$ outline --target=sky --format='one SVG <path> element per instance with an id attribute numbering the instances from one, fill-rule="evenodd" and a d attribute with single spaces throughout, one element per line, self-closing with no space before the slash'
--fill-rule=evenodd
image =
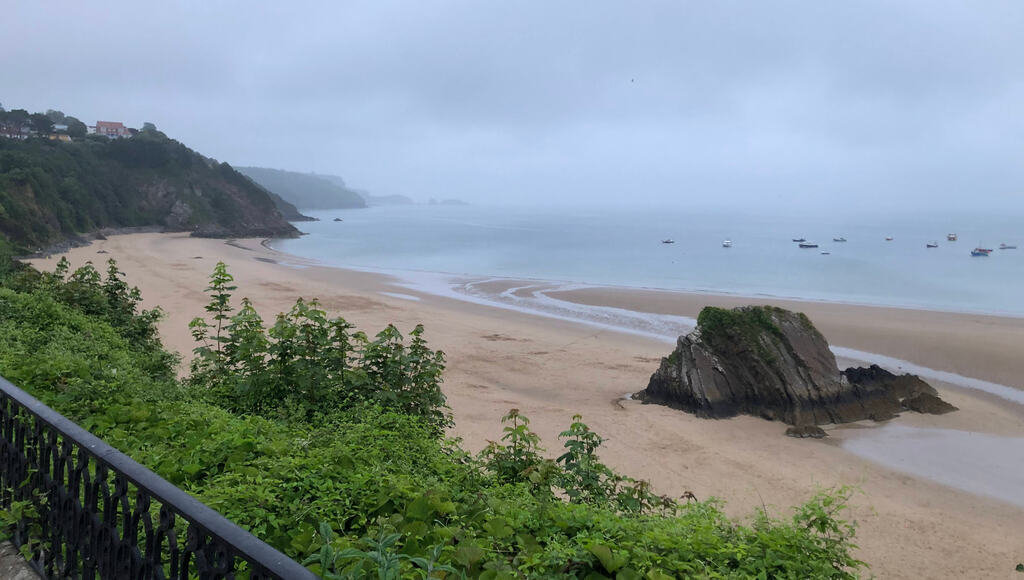
<path id="1" fill-rule="evenodd" d="M 147 121 L 201 153 L 227 163 L 342 175 L 350 185 L 379 195 L 402 194 L 415 198 L 460 198 L 474 203 L 593 204 L 892 211 L 910 209 L 1024 211 L 1024 1 L 960 2 L 929 0 L 836 2 L 542 1 L 175 2 L 109 1 L 93 3 L 54 0 L 7 5 L 0 43 L 0 102 L 5 108 L 58 109 L 86 121 L 118 120 L 137 128 Z"/>

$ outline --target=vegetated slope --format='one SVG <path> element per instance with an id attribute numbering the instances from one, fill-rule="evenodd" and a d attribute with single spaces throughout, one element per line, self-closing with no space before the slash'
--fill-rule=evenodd
<path id="1" fill-rule="evenodd" d="M 334 175 L 322 174 L 316 175 L 339 186 L 353 191 L 362 197 L 369 206 L 390 205 L 411 205 L 415 203 L 412 199 L 406 196 L 397 194 L 380 196 L 371 194 L 365 190 L 349 188 L 342 177 Z"/>
<path id="2" fill-rule="evenodd" d="M 213 237 L 255 236 L 292 236 L 298 233 L 282 216 L 267 193 L 226 164 L 209 159 L 157 131 L 145 131 L 131 138 L 109 140 L 102 137 L 93 137 L 69 143 L 40 139 L 18 140 L 0 139 L 0 243 L 21 252 L 36 250 L 75 235 L 107 228 L 139 226 L 159 226 L 170 231 L 192 231 L 193 235 Z"/>
<path id="3" fill-rule="evenodd" d="M 284 218 L 288 221 L 318 221 L 318 219 L 302 214 L 294 205 L 275 193 L 267 189 L 247 176 L 245 176 L 254 186 L 265 192 L 273 202 L 275 206 L 281 213 Z"/>
<path id="4" fill-rule="evenodd" d="M 289 221 L 317 221 L 317 219 L 301 214 L 294 204 L 290 203 L 280 196 L 263 188 L 267 193 L 284 218 Z"/>
<path id="5" fill-rule="evenodd" d="M 238 171 L 244 174 L 268 190 L 280 196 L 300 209 L 328 209 L 361 208 L 366 207 L 366 202 L 359 194 L 319 176 L 289 171 L 257 167 L 237 167 Z"/>

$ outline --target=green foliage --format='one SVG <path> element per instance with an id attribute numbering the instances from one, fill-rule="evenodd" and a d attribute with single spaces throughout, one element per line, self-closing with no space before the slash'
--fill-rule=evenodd
<path id="1" fill-rule="evenodd" d="M 705 307 L 699 312 L 697 327 L 704 341 L 714 349 L 734 347 L 739 342 L 755 352 L 761 359 L 770 364 L 774 363 L 776 358 L 766 340 L 766 336 L 778 340 L 785 336 L 772 319 L 772 313 L 780 309 L 770 306 L 749 306 L 735 309 L 726 309 L 715 307 Z M 809 330 L 814 330 L 812 325 Z M 805 323 L 810 324 L 808 319 Z"/>
<path id="2" fill-rule="evenodd" d="M 181 391 L 173 378 L 177 358 L 163 349 L 155 332 L 159 311 L 139 311 L 138 289 L 127 289 L 112 261 L 105 281 L 90 264 L 68 275 L 67 262 L 62 261 L 54 274 L 41 274 L 32 269 L 21 268 L 7 274 L 0 289 L 0 366 L 5 377 L 27 389 L 45 389 L 55 397 L 78 401 L 87 406 L 75 412 L 88 411 L 113 397 L 153 399 Z"/>
<path id="3" fill-rule="evenodd" d="M 164 313 L 158 308 L 147 310 L 141 308 L 141 295 L 138 287 L 128 287 L 114 259 L 108 260 L 105 279 L 90 262 L 73 272 L 69 272 L 70 265 L 65 258 L 61 258 L 52 274 L 39 272 L 31 268 L 16 266 L 9 268 L 6 274 L 0 266 L 0 276 L 4 276 L 4 286 L 13 290 L 45 297 L 72 308 L 88 316 L 100 318 L 126 340 L 140 360 L 146 359 L 145 370 L 168 381 L 173 375 L 178 358 L 164 350 L 158 338 L 157 324 Z"/>
<path id="4" fill-rule="evenodd" d="M 218 263 L 211 277 L 210 301 L 206 308 L 214 322 L 197 317 L 190 324 L 193 336 L 200 344 L 196 349 L 189 382 L 195 389 L 206 390 L 209 400 L 234 412 L 307 419 L 317 415 L 355 407 L 374 406 L 422 418 L 438 432 L 451 423 L 440 386 L 445 354 L 427 348 L 422 326 L 414 327 L 408 346 L 399 331 L 391 324 L 371 339 L 362 332 L 351 332 L 354 327 L 342 318 L 329 318 L 316 300 L 308 302 L 300 298 L 288 312 L 279 314 L 273 326 L 265 328 L 263 320 L 247 298 L 238 313 L 230 317 L 231 277 L 223 263 Z"/>
<path id="5" fill-rule="evenodd" d="M 63 263 L 53 275 L 15 269 L 0 277 L 0 373 L 230 519 L 326 578 L 758 578 L 854 578 L 862 564 L 851 557 L 853 527 L 840 519 L 850 491 L 843 489 L 818 494 L 786 520 L 773 520 L 760 512 L 748 526 L 727 518 L 716 502 L 677 503 L 652 496 L 646 486 L 615 474 L 597 458 L 602 439 L 577 417 L 562 435 L 564 450 L 556 462 L 545 458 L 527 418 L 514 411 L 505 416 L 503 438 L 474 459 L 441 435 L 438 423 L 420 407 L 403 403 L 404 392 L 439 383 L 443 360 L 424 345 L 419 329 L 409 345 L 391 327 L 370 340 L 340 319 L 330 319 L 312 302 L 301 302 L 267 329 L 248 300 L 235 311 L 217 295 L 230 293 L 231 279 L 219 266 L 211 283 L 211 315 L 226 317 L 220 337 L 207 322 L 207 355 L 212 361 L 187 390 L 150 365 L 159 343 L 137 343 L 126 338 L 134 312 L 131 292 L 89 270 L 69 274 Z M 6 522 L 31 520 L 33 514 L 8 512 Z M 403 388 L 382 396 L 391 381 Z"/>
<path id="6" fill-rule="evenodd" d="M 480 454 L 480 458 L 488 470 L 502 483 L 516 483 L 531 482 L 537 484 L 550 483 L 553 463 L 541 457 L 543 450 L 540 446 L 540 437 L 528 428 L 530 420 L 517 409 L 511 409 L 500 421 L 505 425 L 501 441 L 505 443 L 491 442 Z M 550 492 L 550 484 L 546 488 Z"/>
<path id="7" fill-rule="evenodd" d="M 165 225 L 203 231 L 250 232 L 256 235 L 289 235 L 295 230 L 280 217 L 267 193 L 230 168 L 214 163 L 157 131 L 145 131 L 136 136 L 124 139 L 78 139 L 70 143 L 40 139 L 17 140 L 0 138 L 0 239 L 12 245 L 19 254 L 35 251 L 70 236 L 109 227 Z M 18 124 L 53 124 L 45 115 L 23 117 L 17 112 L 0 113 L 0 120 L 13 117 Z M 84 136 L 85 126 L 79 120 L 68 117 L 68 132 L 73 136 Z M 169 220 L 173 208 L 177 212 L 175 220 Z"/>
<path id="8" fill-rule="evenodd" d="M 736 334 L 745 337 L 752 337 L 763 332 L 780 335 L 781 331 L 770 318 L 771 307 L 748 307 L 737 309 L 727 309 L 709 306 L 702 309 L 698 316 L 697 327 L 705 338 L 713 339 L 726 333 Z"/>
<path id="9" fill-rule="evenodd" d="M 604 440 L 584 423 L 579 415 L 574 416 L 571 426 L 559 436 L 564 439 L 565 452 L 554 461 L 543 457 L 539 437 L 528 428 L 529 419 L 517 409 L 513 409 L 501 419 L 505 425 L 502 443 L 492 442 L 478 455 L 484 467 L 502 483 L 527 485 L 535 498 L 549 500 L 556 494 L 566 497 L 570 503 L 588 504 L 611 509 L 619 513 L 637 514 L 654 512 L 671 513 L 678 508 L 672 499 L 658 496 L 649 491 L 649 483 L 635 480 L 616 473 L 600 461 L 596 452 Z"/>

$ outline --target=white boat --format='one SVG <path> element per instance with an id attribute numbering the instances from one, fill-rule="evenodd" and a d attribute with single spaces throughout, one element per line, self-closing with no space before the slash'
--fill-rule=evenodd
<path id="1" fill-rule="evenodd" d="M 926 247 L 929 248 L 936 248 L 938 247 L 938 243 L 934 241 L 926 243 Z"/>
<path id="2" fill-rule="evenodd" d="M 722 242 L 722 246 L 726 248 L 732 247 L 732 241 L 727 239 Z"/>
<path id="3" fill-rule="evenodd" d="M 886 236 L 885 239 L 887 241 L 893 241 L 894 237 L 890 235 L 891 236 Z"/>
<path id="4" fill-rule="evenodd" d="M 957 241 L 958 237 L 956 233 L 951 233 L 947 234 L 947 241 Z"/>
<path id="5" fill-rule="evenodd" d="M 671 244 L 675 243 L 674 240 L 670 239 L 663 239 L 661 242 L 661 243 L 666 244 Z"/>
<path id="6" fill-rule="evenodd" d="M 833 238 L 833 242 L 844 242 L 848 241 L 844 238 L 846 237 L 836 237 L 838 238 Z"/>
<path id="7" fill-rule="evenodd" d="M 823 255 L 830 255 L 830 252 L 828 251 L 821 251 L 820 254 Z"/>
<path id="8" fill-rule="evenodd" d="M 999 249 L 1003 250 L 1010 249 L 1017 249 L 1017 245 L 1011 245 L 1003 243 L 999 245 Z"/>

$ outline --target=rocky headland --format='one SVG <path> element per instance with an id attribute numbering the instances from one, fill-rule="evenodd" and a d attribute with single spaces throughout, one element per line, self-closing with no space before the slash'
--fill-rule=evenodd
<path id="1" fill-rule="evenodd" d="M 746 414 L 783 422 L 792 426 L 788 434 L 800 437 L 819 437 L 825 434 L 817 425 L 843 423 L 868 419 L 879 421 L 891 419 L 904 410 L 940 414 L 957 409 L 940 399 L 935 389 L 914 375 L 896 375 L 876 366 L 840 370 L 826 340 L 805 315 L 770 306 L 747 306 L 729 310 L 712 307 L 704 308 L 699 315 L 697 328 L 688 335 L 680 336 L 675 349 L 652 375 L 646 389 L 635 395 L 645 402 L 664 404 L 707 418 L 723 418 Z"/>

